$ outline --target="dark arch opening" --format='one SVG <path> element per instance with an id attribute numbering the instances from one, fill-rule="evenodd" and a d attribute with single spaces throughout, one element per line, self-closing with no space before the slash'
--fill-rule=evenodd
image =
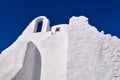
<path id="1" fill-rule="evenodd" d="M 39 23 L 38 21 L 37 28 L 36 32 L 41 32 L 43 23 L 43 21 L 40 21 Z"/>

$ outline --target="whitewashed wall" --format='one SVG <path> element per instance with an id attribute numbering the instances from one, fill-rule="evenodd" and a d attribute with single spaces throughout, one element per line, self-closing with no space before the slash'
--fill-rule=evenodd
<path id="1" fill-rule="evenodd" d="M 73 17 L 69 20 L 69 24 L 62 24 L 53 26 L 50 30 L 49 21 L 46 17 L 42 16 L 33 20 L 13 44 L 5 50 L 4 50 L 0 56 L 0 80 L 120 80 L 120 39 L 114 36 L 113 37 L 109 34 L 105 35 L 103 31 L 99 32 L 95 27 L 90 25 L 88 22 L 88 18 L 87 18 L 83 16 L 77 17 Z M 41 22 L 39 21 L 43 21 L 42 31 L 40 32 L 36 32 L 38 22 Z"/>

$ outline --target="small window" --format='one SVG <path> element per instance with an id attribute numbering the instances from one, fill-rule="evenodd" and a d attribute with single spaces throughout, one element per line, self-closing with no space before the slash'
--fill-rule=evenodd
<path id="1" fill-rule="evenodd" d="M 55 32 L 59 32 L 60 31 L 60 27 L 57 27 L 55 31 Z"/>

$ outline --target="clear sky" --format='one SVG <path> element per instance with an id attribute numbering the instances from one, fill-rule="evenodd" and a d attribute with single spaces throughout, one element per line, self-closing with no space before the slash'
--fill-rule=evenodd
<path id="1" fill-rule="evenodd" d="M 44 16 L 48 17 L 51 23 L 51 26 L 58 24 L 64 23 L 68 23 L 70 17 L 73 16 L 78 16 L 83 15 L 89 18 L 89 23 L 97 28 L 99 31 L 103 30 L 106 32 L 104 33 L 109 33 L 116 36 L 120 37 L 120 0 L 0 0 L 0 52 L 4 49 L 6 48 L 13 43 L 26 27 L 31 21 L 33 19 L 39 16 Z"/>

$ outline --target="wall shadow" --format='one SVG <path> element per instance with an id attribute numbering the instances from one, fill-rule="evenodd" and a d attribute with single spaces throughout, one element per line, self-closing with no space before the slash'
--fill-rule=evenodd
<path id="1" fill-rule="evenodd" d="M 12 80 L 40 80 L 40 79 L 41 75 L 40 77 L 41 73 L 41 56 L 40 52 L 36 46 L 31 42 L 29 42 L 26 50 L 25 55 L 24 61 L 22 69 L 18 72 Z"/>

